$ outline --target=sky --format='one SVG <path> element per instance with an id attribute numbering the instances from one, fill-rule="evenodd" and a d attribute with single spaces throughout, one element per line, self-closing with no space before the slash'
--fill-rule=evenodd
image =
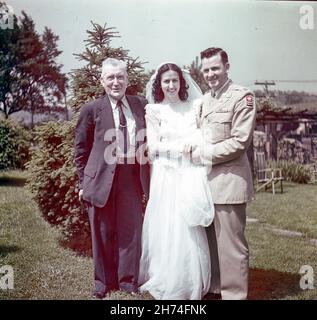
<path id="1" fill-rule="evenodd" d="M 247 86 L 254 90 L 263 88 L 254 84 L 255 81 L 276 80 L 276 86 L 269 86 L 273 90 L 302 90 L 317 94 L 317 3 L 305 1 L 274 1 L 238 0 L 234 1 L 190 0 L 5 0 L 11 6 L 18 17 L 23 9 L 34 21 L 38 32 L 42 33 L 46 25 L 59 37 L 59 49 L 63 51 L 59 59 L 65 73 L 82 66 L 73 54 L 82 52 L 85 48 L 86 30 L 92 30 L 92 22 L 109 27 L 115 27 L 121 37 L 112 41 L 111 45 L 130 50 L 130 56 L 139 57 L 141 61 L 148 62 L 144 66 L 147 71 L 166 61 L 172 61 L 182 66 L 189 65 L 201 51 L 209 47 L 221 47 L 227 51 L 231 65 L 230 76 L 234 82 Z M 303 29 L 303 21 L 309 25 L 310 29 Z M 309 6 L 308 11 L 303 6 Z"/>

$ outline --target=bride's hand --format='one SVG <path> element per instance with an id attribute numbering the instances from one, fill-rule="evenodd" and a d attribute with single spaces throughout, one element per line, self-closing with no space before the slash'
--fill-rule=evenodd
<path id="1" fill-rule="evenodd" d="M 201 157 L 200 158 L 201 152 L 200 147 L 196 147 L 191 154 L 191 159 L 194 164 L 198 165 L 202 164 Z"/>
<path id="2" fill-rule="evenodd" d="M 197 147 L 197 145 L 187 144 L 185 144 L 183 149 L 183 153 L 186 155 L 188 155 L 194 151 Z"/>
<path id="3" fill-rule="evenodd" d="M 185 145 L 183 151 L 184 156 L 190 159 L 193 164 L 200 165 L 202 162 L 200 156 L 201 153 L 200 148 L 198 145 L 186 144 Z"/>

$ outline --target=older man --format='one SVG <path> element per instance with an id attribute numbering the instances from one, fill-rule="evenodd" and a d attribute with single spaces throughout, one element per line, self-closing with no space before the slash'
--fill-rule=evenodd
<path id="1" fill-rule="evenodd" d="M 102 68 L 101 82 L 107 94 L 82 106 L 76 129 L 75 140 L 75 161 L 79 175 L 80 187 L 79 195 L 87 204 L 92 237 L 92 241 L 95 281 L 95 288 L 94 297 L 103 299 L 109 291 L 121 289 L 130 292 L 137 291 L 139 263 L 141 247 L 142 201 L 142 194 L 148 195 L 149 185 L 149 166 L 139 156 L 136 160 L 136 151 L 144 145 L 145 135 L 139 133 L 145 130 L 144 109 L 147 100 L 138 97 L 125 95 L 128 84 L 128 77 L 125 63 L 117 59 L 109 58 L 104 61 Z"/>
<path id="2" fill-rule="evenodd" d="M 251 141 L 255 124 L 256 112 L 253 93 L 247 88 L 235 84 L 227 77 L 230 66 L 227 53 L 222 48 L 209 48 L 201 52 L 202 71 L 204 78 L 211 90 L 204 95 L 201 111 L 201 124 L 205 138 L 205 144 L 202 148 L 196 147 L 192 154 L 193 158 L 207 165 L 212 165 L 212 169 L 208 177 L 212 196 L 215 206 L 215 216 L 213 224 L 206 229 L 209 240 L 212 269 L 210 292 L 221 293 L 222 299 L 246 299 L 248 292 L 248 268 L 249 254 L 247 241 L 244 234 L 246 222 L 246 203 L 252 199 L 254 195 L 252 177 L 249 162 L 246 153 Z"/>

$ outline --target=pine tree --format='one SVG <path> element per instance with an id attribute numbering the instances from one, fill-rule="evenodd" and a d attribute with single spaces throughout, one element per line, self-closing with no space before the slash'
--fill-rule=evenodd
<path id="1" fill-rule="evenodd" d="M 209 90 L 208 84 L 206 82 L 200 70 L 200 66 L 198 57 L 195 58 L 195 59 L 187 69 L 189 70 L 192 77 L 194 79 L 201 89 L 203 93 L 204 93 Z"/>
<path id="2" fill-rule="evenodd" d="M 110 46 L 112 39 L 120 37 L 117 31 L 112 27 L 101 26 L 92 22 L 93 27 L 93 31 L 87 31 L 88 35 L 86 47 L 84 52 L 79 54 L 75 54 L 78 60 L 85 62 L 85 66 L 74 71 L 71 75 L 72 80 L 71 87 L 73 99 L 71 104 L 75 112 L 76 110 L 77 112 L 84 103 L 92 99 L 97 98 L 104 94 L 104 90 L 100 83 L 100 79 L 102 62 L 107 58 L 116 58 L 126 62 L 130 85 L 127 89 L 127 93 L 134 95 L 143 93 L 146 84 L 149 79 L 148 75 L 144 73 L 143 63 L 138 58 L 133 58 L 129 56 L 129 51 L 122 48 L 123 47 L 115 48 Z"/>
<path id="3" fill-rule="evenodd" d="M 20 32 L 20 27 L 18 24 L 17 17 L 14 15 L 13 28 L 9 28 L 5 29 L 0 28 L 0 109 L 6 118 L 8 117 L 9 113 L 12 93 L 13 85 L 15 78 L 13 77 L 13 73 L 15 66 L 18 62 L 17 47 L 17 43 L 19 38 Z M 2 2 L 0 2 L 0 8 L 6 5 Z"/>
<path id="4" fill-rule="evenodd" d="M 0 56 L 1 64 L 1 70 L 0 75 L 1 91 L 0 95 L 2 106 L 0 109 L 4 114 L 6 118 L 11 114 L 21 110 L 25 110 L 31 112 L 32 120 L 31 126 L 33 127 L 33 122 L 34 114 L 55 111 L 64 101 L 64 97 L 66 93 L 66 77 L 61 71 L 62 66 L 57 64 L 56 59 L 62 52 L 57 50 L 57 43 L 58 37 L 52 33 L 50 29 L 46 28 L 42 36 L 35 31 L 35 25 L 33 21 L 26 13 L 22 11 L 22 16 L 19 20 L 14 16 L 15 25 L 13 30 L 10 29 L 0 30 L 1 38 Z"/>

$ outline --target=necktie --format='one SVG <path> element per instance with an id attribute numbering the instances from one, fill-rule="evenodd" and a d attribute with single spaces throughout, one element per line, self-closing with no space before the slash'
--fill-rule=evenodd
<path id="1" fill-rule="evenodd" d="M 125 155 L 127 154 L 128 146 L 128 138 L 127 123 L 126 118 L 123 112 L 123 104 L 121 100 L 118 100 L 117 105 L 119 113 L 119 130 L 121 131 L 123 138 L 123 151 Z M 120 145 L 119 143 L 120 147 L 122 147 L 121 143 Z"/>

